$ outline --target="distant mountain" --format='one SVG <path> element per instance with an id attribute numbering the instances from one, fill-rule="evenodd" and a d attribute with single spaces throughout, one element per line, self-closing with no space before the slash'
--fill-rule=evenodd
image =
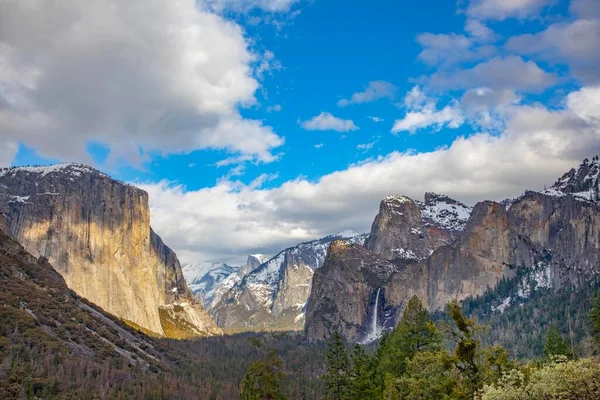
<path id="1" fill-rule="evenodd" d="M 202 262 L 195 264 L 187 264 L 182 267 L 182 271 L 189 287 L 193 294 L 201 299 L 205 307 L 209 309 L 220 300 L 223 294 L 233 287 L 238 282 L 249 272 L 268 260 L 268 257 L 260 254 L 248 255 L 247 263 L 240 267 L 232 266 L 218 262 Z"/>
<path id="2" fill-rule="evenodd" d="M 543 289 L 552 292 L 585 285 L 600 274 L 600 203 L 597 195 L 600 190 L 600 161 L 595 156 L 561 177 L 552 187 L 541 192 L 528 191 L 518 198 L 501 202 L 483 201 L 471 209 L 442 196 L 428 196 L 424 205 L 403 196 L 391 196 L 384 199 L 364 247 L 339 243 L 332 245 L 322 268 L 316 272 L 307 309 L 305 330 L 310 339 L 325 339 L 335 330 L 350 340 L 362 341 L 376 336 L 377 331 L 394 326 L 411 296 L 417 295 L 431 311 L 442 310 L 451 299 L 463 300 L 476 298 L 497 287 L 502 282 L 510 282 L 511 290 L 490 298 L 489 308 L 500 313 L 528 300 L 534 290 Z M 424 207 L 444 212 L 444 216 L 425 211 Z"/>
<path id="3" fill-rule="evenodd" d="M 120 182 L 93 168 L 78 164 L 58 164 L 49 166 L 1 168 L 0 173 L 0 216 L 9 235 L 20 243 L 33 255 L 46 257 L 72 290 L 133 326 L 140 327 L 153 334 L 180 337 L 219 334 L 220 330 L 202 307 L 194 299 L 186 284 L 176 255 L 151 228 L 147 193 L 139 188 Z"/>
<path id="4" fill-rule="evenodd" d="M 211 315 L 220 326 L 231 331 L 284 330 L 302 330 L 304 323 L 304 316 L 306 303 L 311 290 L 313 272 L 322 266 L 329 244 L 334 240 L 340 239 L 352 243 L 363 243 L 367 236 L 351 231 L 343 231 L 320 239 L 300 244 L 282 251 L 250 272 L 242 279 L 235 283 L 210 310 Z"/>

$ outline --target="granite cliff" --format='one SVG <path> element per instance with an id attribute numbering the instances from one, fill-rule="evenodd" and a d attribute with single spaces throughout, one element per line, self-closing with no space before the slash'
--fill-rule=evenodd
<path id="1" fill-rule="evenodd" d="M 473 208 L 465 224 L 455 225 L 457 229 L 427 229 L 420 204 L 403 196 L 390 196 L 383 201 L 364 248 L 355 245 L 331 247 L 321 270 L 315 274 L 312 293 L 308 302 L 306 332 L 311 339 L 324 339 L 336 330 L 350 340 L 368 340 L 377 336 L 377 331 L 394 326 L 409 298 L 416 294 L 431 311 L 440 310 L 452 299 L 462 300 L 479 295 L 496 286 L 499 280 L 518 277 L 523 280 L 521 293 L 527 293 L 531 284 L 558 289 L 565 286 L 577 286 L 600 273 L 600 205 L 598 201 L 600 162 L 595 156 L 563 176 L 550 188 L 542 192 L 527 191 L 523 196 L 502 202 L 482 201 Z M 376 274 L 386 265 L 387 274 Z M 398 254 L 410 254 L 410 257 L 397 257 Z"/>
<path id="2" fill-rule="evenodd" d="M 220 330 L 202 307 L 194 299 L 186 284 L 176 255 L 151 228 L 147 192 L 118 181 L 90 167 L 76 164 L 58 164 L 44 167 L 21 167 L 0 169 L 0 208 L 8 234 L 36 257 L 44 256 L 65 280 L 69 288 L 122 320 L 155 334 L 176 337 L 219 334 Z"/>
<path id="3" fill-rule="evenodd" d="M 248 331 L 279 330 L 302 330 L 304 326 L 307 301 L 311 291 L 314 272 L 322 266 L 329 246 L 332 241 L 339 239 L 349 242 L 363 243 L 365 236 L 349 230 L 317 240 L 308 242 L 286 249 L 255 268 L 232 286 L 210 310 L 210 313 L 218 324 L 229 332 Z"/>

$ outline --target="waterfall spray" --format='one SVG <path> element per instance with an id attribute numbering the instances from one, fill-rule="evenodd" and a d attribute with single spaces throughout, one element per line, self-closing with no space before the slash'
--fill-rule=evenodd
<path id="1" fill-rule="evenodd" d="M 378 288 L 376 295 L 374 306 L 372 313 L 371 327 L 370 331 L 367 335 L 363 342 L 364 343 L 368 343 L 374 340 L 378 337 L 379 333 L 379 323 L 378 319 L 379 309 L 379 301 L 381 288 Z"/>

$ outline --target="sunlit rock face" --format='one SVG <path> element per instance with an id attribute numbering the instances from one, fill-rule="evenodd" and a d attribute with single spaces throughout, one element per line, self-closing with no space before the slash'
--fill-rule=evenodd
<path id="1" fill-rule="evenodd" d="M 146 330 L 161 335 L 165 333 L 158 310 L 163 306 L 176 303 L 195 304 L 186 284 L 176 254 L 151 230 L 147 192 L 118 181 L 92 168 L 76 164 L 59 164 L 54 166 L 6 168 L 0 170 L 0 209 L 4 215 L 7 232 L 35 256 L 44 256 L 64 278 L 68 286 L 80 295 L 95 303 L 114 315 Z M 190 307 L 193 311 L 193 321 L 205 321 L 199 329 L 206 335 L 219 333 L 219 329 L 201 307 Z"/>

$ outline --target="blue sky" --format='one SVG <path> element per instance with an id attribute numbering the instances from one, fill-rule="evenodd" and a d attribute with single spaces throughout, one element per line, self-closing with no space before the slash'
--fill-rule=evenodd
<path id="1" fill-rule="evenodd" d="M 106 11 L 104 2 L 94 0 L 89 8 L 72 3 L 68 16 L 56 5 L 24 10 L 16 5 L 1 5 L 0 14 L 14 21 L 24 17 L 32 28 L 26 31 L 15 22 L 0 39 L 0 117 L 1 163 L 18 165 L 73 161 L 88 162 L 122 180 L 136 183 L 149 191 L 154 226 L 185 260 L 210 259 L 237 262 L 248 252 L 273 253 L 284 246 L 344 229 L 368 230 L 382 195 L 401 192 L 420 198 L 425 190 L 444 191 L 470 204 L 488 198 L 497 200 L 548 184 L 583 158 L 600 152 L 600 132 L 595 104 L 600 102 L 599 40 L 600 29 L 599 0 L 527 0 L 504 2 L 497 0 L 399 2 L 395 1 L 273 0 L 179 0 L 171 3 L 149 1 L 136 8 L 116 2 L 116 15 Z M 65 29 L 45 27 L 46 20 Z"/>

